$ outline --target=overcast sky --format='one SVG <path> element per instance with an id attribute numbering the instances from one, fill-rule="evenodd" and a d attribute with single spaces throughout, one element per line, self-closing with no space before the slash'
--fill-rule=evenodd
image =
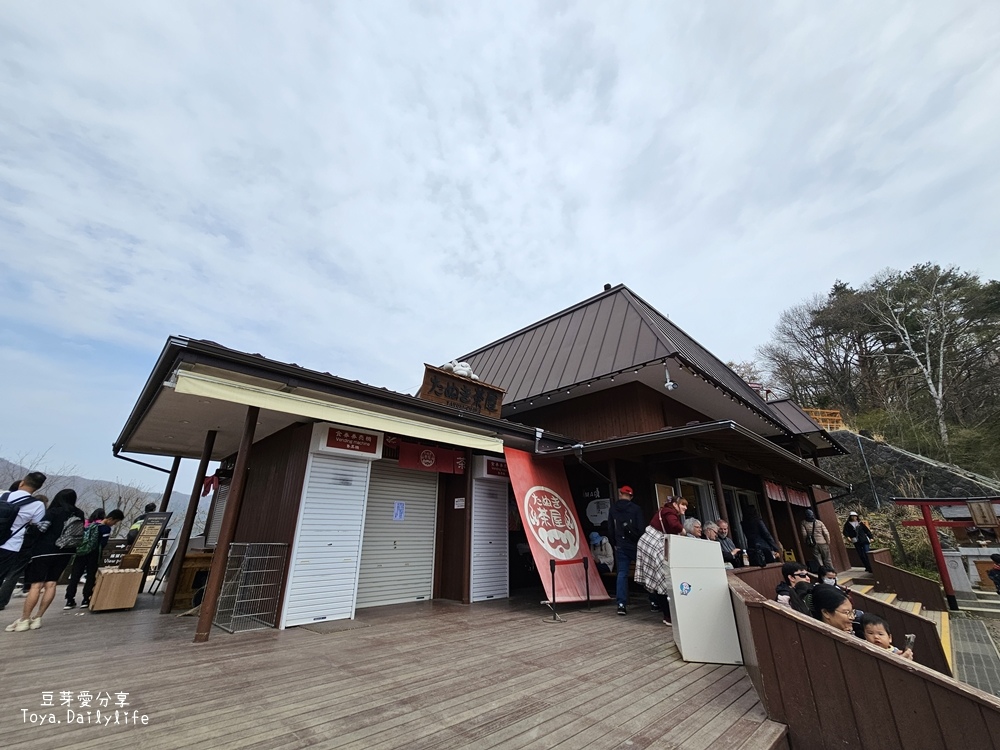
<path id="1" fill-rule="evenodd" d="M 423 362 L 442 363 L 622 281 L 726 361 L 751 358 L 786 307 L 828 289 L 837 278 L 859 286 L 880 269 L 933 261 L 1000 279 L 1000 4 L 981 2 L 778 3 L 502 2 L 6 3 L 0 17 L 0 278 L 8 290 L 0 310 L 0 457 L 45 454 L 48 467 L 73 466 L 86 477 L 163 484 L 159 474 L 112 459 L 110 449 L 170 333 L 191 336 L 404 392 L 419 386 Z"/>

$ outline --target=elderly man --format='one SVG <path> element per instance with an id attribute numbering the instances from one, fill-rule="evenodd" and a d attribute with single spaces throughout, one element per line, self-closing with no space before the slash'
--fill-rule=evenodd
<path id="1" fill-rule="evenodd" d="M 730 564 L 735 568 L 739 568 L 743 566 L 743 550 L 737 547 L 730 536 L 730 527 L 728 521 L 724 520 L 720 520 L 718 524 L 718 541 L 722 548 L 723 558 L 725 562 Z"/>

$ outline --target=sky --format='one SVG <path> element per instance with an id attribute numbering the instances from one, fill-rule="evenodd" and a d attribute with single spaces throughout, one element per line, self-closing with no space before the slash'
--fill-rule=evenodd
<path id="1" fill-rule="evenodd" d="M 419 386 L 424 362 L 440 364 L 602 291 L 604 283 L 624 283 L 725 361 L 751 359 L 785 309 L 842 281 L 858 286 L 881 270 L 934 262 L 1000 279 L 1000 4 L 979 2 L 779 3 L 543 2 L 180 2 L 10 3 L 0 15 L 0 277 L 8 290 L 0 310 L 0 457 L 37 457 L 48 469 L 163 487 L 161 474 L 111 458 L 111 450 L 169 334 L 188 336 L 409 393 Z"/>

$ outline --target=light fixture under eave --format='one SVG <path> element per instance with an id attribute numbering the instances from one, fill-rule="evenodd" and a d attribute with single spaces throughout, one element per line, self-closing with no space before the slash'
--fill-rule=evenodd
<path id="1" fill-rule="evenodd" d="M 677 390 L 678 384 L 671 379 L 668 366 L 664 362 L 665 379 L 664 388 L 669 391 Z"/>

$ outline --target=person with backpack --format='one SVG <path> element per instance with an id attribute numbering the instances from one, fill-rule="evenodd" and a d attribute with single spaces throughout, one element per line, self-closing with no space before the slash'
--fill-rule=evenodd
<path id="1" fill-rule="evenodd" d="M 42 617 L 54 599 L 59 578 L 71 560 L 77 547 L 83 539 L 84 525 L 84 513 L 76 507 L 77 495 L 73 489 L 63 489 L 56 494 L 42 519 L 37 525 L 37 536 L 32 549 L 32 555 L 25 572 L 25 584 L 30 586 L 23 608 L 21 618 L 7 626 L 6 631 L 20 632 L 41 628 Z M 38 605 L 37 615 L 32 615 Z"/>
<path id="2" fill-rule="evenodd" d="M 9 491 L 0 495 L 0 611 L 8 604 L 22 572 L 26 566 L 31 554 L 24 544 L 25 537 L 28 526 L 39 523 L 42 519 L 46 510 L 45 505 L 32 495 L 44 485 L 47 476 L 40 472 L 30 472 Z"/>
<path id="3" fill-rule="evenodd" d="M 617 614 L 621 616 L 627 615 L 628 593 L 628 578 L 630 566 L 636 559 L 637 544 L 643 533 L 644 521 L 642 511 L 632 500 L 634 494 L 631 486 L 625 485 L 619 488 L 617 501 L 609 510 L 609 526 L 612 537 L 615 541 L 615 562 L 618 569 L 616 588 Z"/>
<path id="4" fill-rule="evenodd" d="M 800 532 L 805 546 L 806 554 L 812 553 L 816 570 L 824 566 L 833 567 L 833 561 L 830 550 L 831 537 L 827 528 L 823 522 L 817 519 L 812 509 L 805 509 L 804 519 L 800 524 Z"/>
<path id="5" fill-rule="evenodd" d="M 102 551 L 107 544 L 112 532 L 113 527 L 124 519 L 124 514 L 120 509 L 116 509 L 105 515 L 103 508 L 96 510 L 91 517 L 91 523 L 85 530 L 83 539 L 77 547 L 71 574 L 66 591 L 66 604 L 63 609 L 74 609 L 77 605 L 75 597 L 80 578 L 86 573 L 86 581 L 83 587 L 83 597 L 80 607 L 87 608 L 94 589 Z"/>

